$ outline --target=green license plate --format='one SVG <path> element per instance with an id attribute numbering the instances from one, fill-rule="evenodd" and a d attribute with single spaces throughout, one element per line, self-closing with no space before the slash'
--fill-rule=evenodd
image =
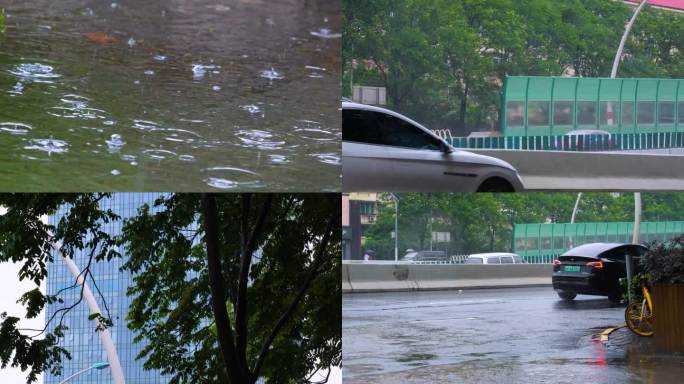
<path id="1" fill-rule="evenodd" d="M 569 272 L 580 272 L 581 268 L 580 266 L 564 266 L 564 271 Z"/>

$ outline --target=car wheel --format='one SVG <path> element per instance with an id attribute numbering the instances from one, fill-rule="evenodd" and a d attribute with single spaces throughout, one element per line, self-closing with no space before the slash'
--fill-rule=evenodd
<path id="1" fill-rule="evenodd" d="M 477 192 L 515 192 L 513 186 L 506 180 L 502 178 L 498 177 L 493 177 L 486 180 L 478 187 Z"/>
<path id="2" fill-rule="evenodd" d="M 572 292 L 557 292 L 558 295 L 561 299 L 569 301 L 574 299 L 577 295 L 576 293 Z"/>

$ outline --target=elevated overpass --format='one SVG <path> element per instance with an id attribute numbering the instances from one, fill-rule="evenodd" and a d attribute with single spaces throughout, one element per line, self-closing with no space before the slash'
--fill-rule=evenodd
<path id="1" fill-rule="evenodd" d="M 603 191 L 663 191 L 684 190 L 684 150 L 679 148 L 610 152 L 583 152 L 506 150 L 498 149 L 466 149 L 469 151 L 501 159 L 508 162 L 517 169 L 526 190 Z"/>

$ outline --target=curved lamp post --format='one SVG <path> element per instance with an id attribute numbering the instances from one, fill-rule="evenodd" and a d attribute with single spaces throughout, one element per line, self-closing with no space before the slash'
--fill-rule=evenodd
<path id="1" fill-rule="evenodd" d="M 649 0 L 642 0 L 629 21 L 626 26 L 617 51 L 614 60 L 611 72 L 611 78 L 615 78 L 621 58 L 625 43 L 633 25 L 637 17 L 641 11 L 647 4 Z M 641 210 L 641 196 L 640 192 L 634 192 L 635 213 L 632 242 L 636 244 L 639 242 L 640 232 Z M 631 255 L 627 254 L 626 259 L 627 272 L 628 300 L 631 304 L 632 301 L 631 292 L 632 267 L 631 266 L 632 260 Z"/>
<path id="2" fill-rule="evenodd" d="M 93 294 L 83 276 L 72 259 L 65 256 L 62 252 L 62 243 L 54 241 L 51 244 L 52 248 L 62 256 L 62 258 L 71 274 L 77 279 L 78 284 L 82 286 L 83 297 L 86 301 L 89 307 L 91 313 L 102 313 Z M 108 365 L 111 369 L 113 383 L 118 384 L 125 384 L 124 376 L 121 364 L 109 328 L 103 327 L 104 329 L 98 331 L 102 343 L 108 358 Z M 48 236 L 52 237 L 55 235 L 50 231 L 48 231 Z M 100 326 L 99 320 L 96 320 Z"/>
<path id="3" fill-rule="evenodd" d="M 106 368 L 109 367 L 109 363 L 105 362 L 98 362 L 92 366 L 77 372 L 67 378 L 58 384 L 62 384 L 66 383 L 73 378 L 80 375 L 93 369 L 101 370 Z"/>

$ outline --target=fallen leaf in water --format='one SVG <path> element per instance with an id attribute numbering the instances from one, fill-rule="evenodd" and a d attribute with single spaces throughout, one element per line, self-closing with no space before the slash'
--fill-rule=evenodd
<path id="1" fill-rule="evenodd" d="M 103 32 L 88 32 L 84 34 L 87 39 L 92 42 L 98 44 L 107 44 L 112 43 L 116 41 L 116 38 Z"/>

